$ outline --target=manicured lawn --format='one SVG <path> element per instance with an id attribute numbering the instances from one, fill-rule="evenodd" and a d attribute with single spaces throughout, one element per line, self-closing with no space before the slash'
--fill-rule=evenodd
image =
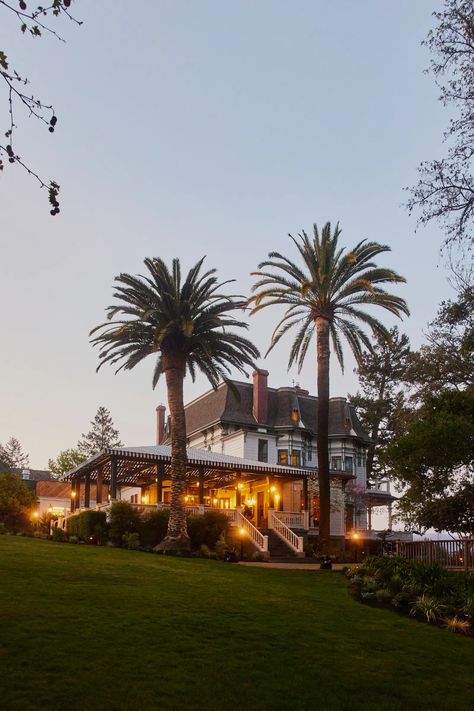
<path id="1" fill-rule="evenodd" d="M 78 546 L 0 535 L 0 707 L 4 709 L 151 710 L 181 709 L 233 711 L 237 709 L 271 711 L 393 709 L 466 710 L 474 708 L 474 641 L 390 613 L 360 605 L 348 596 L 345 580 L 337 573 L 257 569 L 203 560 L 175 559 L 114 549 Z"/>

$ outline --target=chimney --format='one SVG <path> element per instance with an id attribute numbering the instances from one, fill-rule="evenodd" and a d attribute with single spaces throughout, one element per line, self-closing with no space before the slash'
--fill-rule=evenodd
<path id="1" fill-rule="evenodd" d="M 253 373 L 253 414 L 256 420 L 260 424 L 266 424 L 268 420 L 268 391 L 267 380 L 269 373 L 265 370 L 255 370 Z"/>
<path id="2" fill-rule="evenodd" d="M 161 445 L 164 439 L 165 425 L 165 416 L 166 408 L 163 404 L 156 407 L 156 444 Z"/>

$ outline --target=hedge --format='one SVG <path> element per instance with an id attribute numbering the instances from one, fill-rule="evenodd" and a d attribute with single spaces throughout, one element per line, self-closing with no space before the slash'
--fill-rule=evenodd
<path id="1" fill-rule="evenodd" d="M 66 524 L 68 536 L 76 536 L 81 540 L 90 543 L 104 544 L 107 538 L 107 529 L 106 516 L 105 512 L 92 510 L 88 511 L 84 511 L 77 515 L 68 518 Z"/>

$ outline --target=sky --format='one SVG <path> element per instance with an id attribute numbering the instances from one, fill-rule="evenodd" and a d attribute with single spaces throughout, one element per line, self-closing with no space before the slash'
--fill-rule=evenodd
<path id="1" fill-rule="evenodd" d="M 204 255 L 221 279 L 236 279 L 235 292 L 247 295 L 254 280 L 249 274 L 271 249 L 292 255 L 291 235 L 331 221 L 341 223 L 341 244 L 349 248 L 364 238 L 390 245 L 392 252 L 379 258 L 380 265 L 392 267 L 407 278 L 407 284 L 393 288 L 408 301 L 412 315 L 399 326 L 418 348 L 441 299 L 451 296 L 444 259 L 440 254 L 443 235 L 436 226 L 416 230 L 416 218 L 407 214 L 405 187 L 415 183 L 419 161 L 442 155 L 441 137 L 448 119 L 432 77 L 424 73 L 430 53 L 421 44 L 433 22 L 431 13 L 442 4 L 434 0 L 390 0 L 289 1 L 275 0 L 147 0 L 143 2 L 76 0 L 73 14 L 84 22 L 80 28 L 68 21 L 55 23 L 67 42 L 63 43 L 50 36 L 35 40 L 20 33 L 16 22 L 1 9 L 0 43 L 15 69 L 29 77 L 33 94 L 53 103 L 59 120 L 54 135 L 18 109 L 15 149 L 32 167 L 61 184 L 61 214 L 51 218 L 45 193 L 17 166 L 7 165 L 0 177 L 0 301 L 2 332 L 0 380 L 0 443 L 15 435 L 29 454 L 32 468 L 46 468 L 48 459 L 76 444 L 100 405 L 109 408 L 124 445 L 137 446 L 155 443 L 155 406 L 167 402 L 164 381 L 152 390 L 153 361 L 145 361 L 132 371 L 115 375 L 110 367 L 96 373 L 97 353 L 89 343 L 88 331 L 104 319 L 105 307 L 112 302 L 113 278 L 120 273 L 142 274 L 144 257 L 179 258 L 186 270 Z M 315 349 L 309 353 L 301 373 L 287 370 L 289 338 L 258 364 L 270 371 L 270 387 L 298 384 L 316 393 Z M 249 320 L 249 335 L 264 354 L 279 312 L 265 311 Z M 344 374 L 333 362 L 330 395 L 345 396 L 358 390 L 353 362 L 347 354 Z M 184 384 L 186 401 L 209 389 L 204 378 Z M 8 104 L 0 87 L 0 131 L 8 128 Z M 380 314 L 389 327 L 396 322 Z"/>

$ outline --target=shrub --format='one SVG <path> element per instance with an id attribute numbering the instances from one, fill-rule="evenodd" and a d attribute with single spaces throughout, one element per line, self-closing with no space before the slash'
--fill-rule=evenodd
<path id="1" fill-rule="evenodd" d="M 445 626 L 450 632 L 456 633 L 467 634 L 470 630 L 471 626 L 469 621 L 465 619 L 461 619 L 456 616 L 445 620 Z"/>
<path id="2" fill-rule="evenodd" d="M 122 536 L 122 540 L 125 546 L 129 550 L 138 550 L 140 547 L 140 540 L 138 532 L 127 532 Z"/>
<path id="3" fill-rule="evenodd" d="M 79 539 L 77 536 L 73 535 L 71 535 L 70 537 L 69 535 L 68 542 L 71 544 L 77 544 L 79 543 Z"/>
<path id="4" fill-rule="evenodd" d="M 111 542 L 120 547 L 123 542 L 123 536 L 127 533 L 138 533 L 140 524 L 140 514 L 139 510 L 128 503 L 124 502 L 116 502 L 112 504 L 110 511 L 109 536 Z"/>
<path id="5" fill-rule="evenodd" d="M 202 544 L 199 549 L 199 555 L 204 558 L 210 558 L 212 554 L 211 550 L 209 548 L 206 544 Z"/>
<path id="6" fill-rule="evenodd" d="M 66 526 L 67 534 L 71 536 L 77 536 L 79 539 L 89 543 L 96 543 L 101 544 L 105 543 L 107 532 L 106 516 L 105 512 L 99 511 L 89 510 L 81 512 L 79 515 L 69 517 L 66 522 Z"/>
<path id="7" fill-rule="evenodd" d="M 393 606 L 400 609 L 405 610 L 413 603 L 413 599 L 409 592 L 401 591 L 395 594 L 391 601 Z"/>
<path id="8" fill-rule="evenodd" d="M 385 588 L 381 588 L 376 591 L 375 595 L 378 602 L 383 604 L 390 603 L 393 597 L 392 593 L 389 589 Z"/>
<path id="9" fill-rule="evenodd" d="M 52 540 L 59 542 L 67 542 L 67 534 L 62 528 L 56 527 L 52 529 L 52 533 L 51 536 Z"/>
<path id="10" fill-rule="evenodd" d="M 429 624 L 437 622 L 441 615 L 443 607 L 437 599 L 426 594 L 418 597 L 410 612 L 411 615 L 419 614 L 423 616 Z"/>
<path id="11" fill-rule="evenodd" d="M 224 560 L 225 557 L 229 550 L 229 548 L 224 537 L 223 533 L 219 538 L 215 545 L 215 551 L 216 555 L 219 560 Z"/>
<path id="12" fill-rule="evenodd" d="M 203 543 L 208 546 L 211 550 L 215 549 L 217 543 L 226 532 L 228 527 L 228 520 L 226 516 L 218 511 L 208 511 L 201 515 L 190 515 L 188 518 L 188 533 L 190 537 L 192 548 L 197 551 Z"/>
<path id="13" fill-rule="evenodd" d="M 166 509 L 158 509 L 154 511 L 148 511 L 140 517 L 138 524 L 138 531 L 141 543 L 144 548 L 154 548 L 166 535 L 169 517 L 169 511 Z"/>

